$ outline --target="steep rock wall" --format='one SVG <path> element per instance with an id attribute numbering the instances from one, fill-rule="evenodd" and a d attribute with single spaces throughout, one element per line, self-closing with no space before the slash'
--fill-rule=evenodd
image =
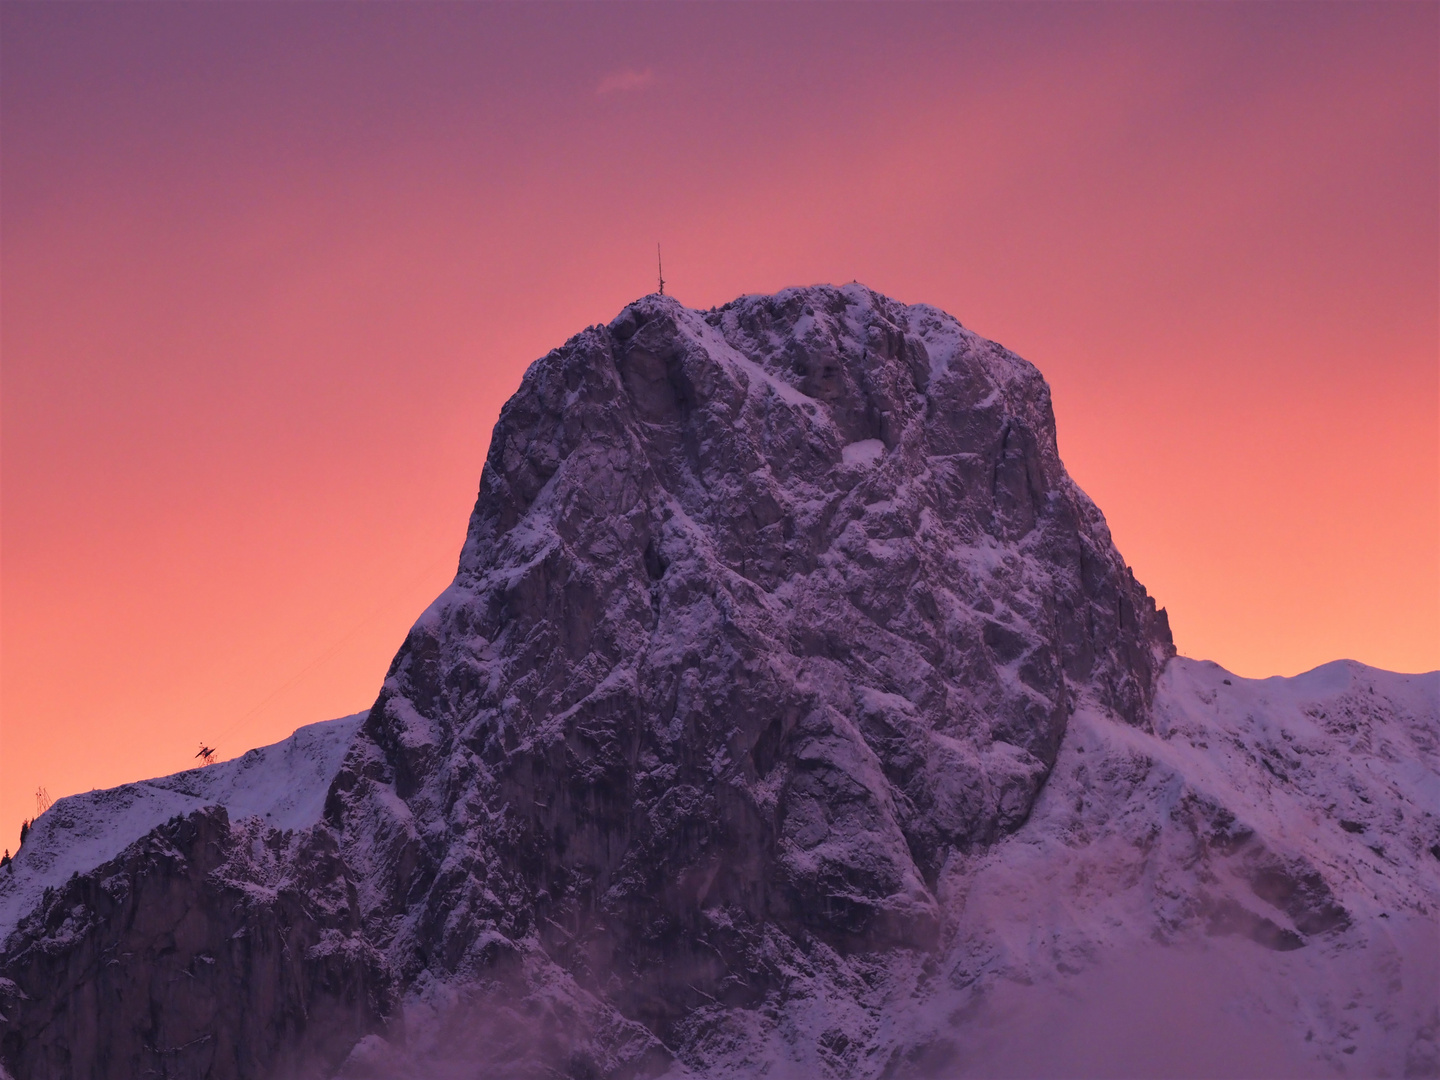
<path id="1" fill-rule="evenodd" d="M 533 364 L 497 423 L 456 579 L 410 631 L 326 809 L 360 878 L 367 930 L 401 972 L 482 970 L 501 942 L 533 940 L 586 986 L 663 1035 L 702 1003 L 752 1004 L 778 982 L 786 954 L 812 937 L 842 951 L 933 946 L 941 923 L 932 887 L 948 855 L 991 843 L 1022 824 L 1054 761 L 1068 715 L 1081 697 L 1142 726 L 1158 671 L 1173 649 L 1166 621 L 1116 552 L 1100 514 L 1063 472 L 1047 387 L 1035 368 L 930 307 L 901 305 L 853 285 L 750 297 L 705 314 L 650 296 Z"/>

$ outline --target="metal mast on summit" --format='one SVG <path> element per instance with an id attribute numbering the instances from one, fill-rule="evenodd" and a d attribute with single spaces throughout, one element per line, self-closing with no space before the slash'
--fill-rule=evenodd
<path id="1" fill-rule="evenodd" d="M 663 263 L 661 260 L 661 254 L 660 245 L 657 241 L 657 268 L 659 283 L 659 295 L 663 296 L 665 281 L 663 277 Z"/>

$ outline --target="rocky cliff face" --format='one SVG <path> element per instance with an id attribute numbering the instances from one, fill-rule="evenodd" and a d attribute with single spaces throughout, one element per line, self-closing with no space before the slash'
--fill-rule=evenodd
<path id="1" fill-rule="evenodd" d="M 1166 620 L 1116 553 L 1101 515 L 1063 472 L 1046 385 L 1033 367 L 940 313 L 852 287 L 792 290 L 699 313 L 652 295 L 534 363 L 496 426 L 456 579 L 411 629 L 368 716 L 320 774 L 312 816 L 285 825 L 202 809 L 153 831 L 113 859 L 54 886 L 0 947 L 0 1055 L 17 1076 L 614 1076 L 746 1076 L 790 1062 L 804 1075 L 895 1076 L 1027 1071 L 974 1033 L 1003 1032 L 1018 990 L 1067 1002 L 1099 971 L 1120 1001 L 1131 974 L 1185 962 L 1199 985 L 1229 963 L 1296 1035 L 1274 1065 L 1434 1074 L 1440 1067 L 1436 989 L 1413 958 L 1433 954 L 1440 883 L 1440 723 L 1436 681 L 1333 666 L 1294 680 L 1245 681 L 1174 656 Z M 1237 1015 L 1232 1000 L 1213 1018 L 1218 1032 Z"/>
<path id="2" fill-rule="evenodd" d="M 268 829 L 256 819 L 233 828 L 222 806 L 163 824 L 96 872 L 75 875 L 59 889 L 47 889 L 39 906 L 21 922 L 6 944 L 0 985 L 0 1053 L 18 1078 L 155 1077 L 231 1078 L 316 1075 L 331 1071 L 345 1059 L 359 1034 L 380 1028 L 391 1009 L 391 982 L 380 955 L 360 936 L 353 888 L 330 832 L 310 829 L 296 842 L 293 834 Z"/>
<path id="3" fill-rule="evenodd" d="M 1158 671 L 1173 650 L 1165 619 L 1116 553 L 1099 512 L 1068 478 L 1059 459 L 1047 385 L 1033 367 L 930 307 L 907 307 L 853 286 L 793 290 L 698 314 L 667 298 L 647 297 L 535 363 L 497 423 L 456 580 L 410 631 L 332 794 L 326 814 L 361 877 L 364 925 L 402 975 L 466 972 L 512 942 L 532 939 L 573 977 L 666 1040 L 702 1004 L 755 1005 L 781 982 L 785 959 L 813 937 L 842 952 L 936 945 L 943 921 L 932 889 L 948 858 L 987 845 L 1023 823 L 1055 759 L 1068 716 L 1082 697 L 1143 726 Z"/>

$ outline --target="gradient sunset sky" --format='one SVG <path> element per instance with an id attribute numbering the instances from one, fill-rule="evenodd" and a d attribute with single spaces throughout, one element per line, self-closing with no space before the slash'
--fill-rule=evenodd
<path id="1" fill-rule="evenodd" d="M 228 757 L 370 703 L 409 624 L 451 577 L 495 417 L 530 361 L 654 287 L 655 242 L 663 242 L 668 290 L 694 308 L 796 284 L 858 280 L 903 301 L 933 303 L 1036 363 L 1053 386 L 1063 460 L 1102 509 L 1138 577 L 1169 611 L 1179 649 L 1249 676 L 1289 675 L 1342 656 L 1406 672 L 1440 667 L 1440 5 L 1418 4 L 851 5 L 5 4 L 0 5 L 0 615 L 0 846 L 10 847 L 41 783 L 55 796 L 184 769 L 202 738 Z"/>

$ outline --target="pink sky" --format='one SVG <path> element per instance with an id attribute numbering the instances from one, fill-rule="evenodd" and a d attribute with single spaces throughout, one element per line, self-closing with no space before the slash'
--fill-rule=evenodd
<path id="1" fill-rule="evenodd" d="M 495 415 L 529 361 L 653 287 L 654 243 L 664 242 L 669 291 L 696 308 L 794 284 L 857 279 L 901 300 L 933 302 L 1038 364 L 1054 388 L 1062 457 L 1107 515 L 1121 550 L 1170 616 L 1180 650 L 1251 676 L 1291 674 L 1340 656 L 1403 671 L 1440 667 L 1440 79 L 1437 4 L 1009 5 L 6 5 L 0 6 L 0 497 L 0 829 L 31 813 L 37 784 L 57 795 L 182 769 L 202 738 L 229 755 L 369 704 L 408 625 L 451 576 Z"/>

